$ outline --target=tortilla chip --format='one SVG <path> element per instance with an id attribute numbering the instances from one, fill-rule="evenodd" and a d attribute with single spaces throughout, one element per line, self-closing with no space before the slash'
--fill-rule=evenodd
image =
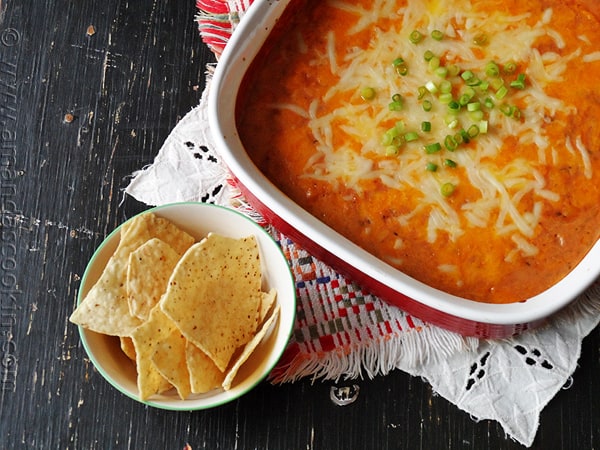
<path id="1" fill-rule="evenodd" d="M 150 314 L 149 319 L 133 331 L 131 336 L 133 341 L 136 353 L 137 377 L 137 383 L 140 399 L 144 400 L 148 399 L 151 395 L 161 392 L 165 385 L 170 385 L 169 381 L 160 373 L 152 361 L 152 358 L 160 342 L 166 340 L 169 336 L 176 328 L 175 324 L 165 315 L 159 307 L 155 307 Z"/>
<path id="2" fill-rule="evenodd" d="M 235 378 L 241 366 L 244 364 L 260 343 L 266 334 L 274 320 L 278 317 L 280 308 L 279 304 L 276 304 L 270 316 L 267 317 L 261 328 L 249 342 L 245 346 L 242 352 L 228 371 L 222 385 L 225 390 L 230 390 Z"/>
<path id="3" fill-rule="evenodd" d="M 261 292 L 261 301 L 259 310 L 259 314 L 258 325 L 262 324 L 269 314 L 271 309 L 275 303 L 276 297 L 276 291 L 273 287 L 269 292 Z"/>
<path id="4" fill-rule="evenodd" d="M 186 337 L 210 357 L 221 371 L 226 369 L 235 350 L 244 345 L 252 338 L 258 322 L 258 310 L 261 299 L 261 276 L 259 254 L 256 240 L 253 236 L 241 239 L 234 239 L 210 233 L 207 238 L 191 247 L 180 260 L 170 280 L 167 291 L 160 304 L 163 311 L 171 318 Z"/>
<path id="5" fill-rule="evenodd" d="M 137 360 L 136 359 L 135 348 L 132 339 L 129 337 L 119 337 L 120 341 L 120 345 L 121 349 L 126 356 L 133 361 Z"/>
<path id="6" fill-rule="evenodd" d="M 194 393 L 204 393 L 221 386 L 225 376 L 223 372 L 219 370 L 211 358 L 206 355 L 203 351 L 188 341 L 186 348 L 186 356 L 188 369 L 190 377 L 191 391 Z"/>
<path id="7" fill-rule="evenodd" d="M 127 268 L 130 254 L 149 239 L 156 237 L 166 242 L 178 252 L 182 253 L 193 244 L 194 238 L 178 228 L 168 220 L 158 217 L 151 213 L 145 213 L 135 217 L 122 228 L 121 238 L 118 246 L 96 284 L 90 290 L 69 318 L 71 322 L 96 332 L 108 335 L 123 336 L 129 336 L 141 323 L 140 319 L 132 315 L 129 310 L 126 287 Z"/>
<path id="8" fill-rule="evenodd" d="M 156 343 L 154 353 L 152 356 L 152 361 L 157 370 L 161 373 L 163 377 L 169 381 L 176 389 L 180 398 L 184 400 L 191 394 L 190 377 L 186 360 L 186 345 L 187 341 L 178 329 L 174 329 L 165 339 Z"/>
<path id="9" fill-rule="evenodd" d="M 139 247 L 129 255 L 127 278 L 127 286 L 128 302 L 131 315 L 143 320 L 147 319 L 151 311 L 165 292 L 173 270 L 182 255 L 178 253 L 168 244 L 157 238 L 152 238 Z"/>

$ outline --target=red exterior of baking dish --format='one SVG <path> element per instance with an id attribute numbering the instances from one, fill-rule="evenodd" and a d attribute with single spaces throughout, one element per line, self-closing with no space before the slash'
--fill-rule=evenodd
<path id="1" fill-rule="evenodd" d="M 507 304 L 486 304 L 456 297 L 422 284 L 374 257 L 316 219 L 289 199 L 258 170 L 246 152 L 236 130 L 235 115 L 239 91 L 246 71 L 286 8 L 299 5 L 291 0 L 255 0 L 231 38 L 219 62 L 210 86 L 208 117 L 217 150 L 232 173 L 246 198 L 269 222 L 312 254 L 384 300 L 428 322 L 463 335 L 484 338 L 503 338 L 515 335 L 543 324 L 548 317 L 565 307 L 595 280 L 600 272 L 600 242 L 596 244 L 579 265 L 566 277 L 548 290 L 523 302 Z"/>

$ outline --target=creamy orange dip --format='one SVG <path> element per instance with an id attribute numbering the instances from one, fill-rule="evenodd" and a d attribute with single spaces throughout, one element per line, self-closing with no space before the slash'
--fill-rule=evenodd
<path id="1" fill-rule="evenodd" d="M 371 253 L 409 275 L 443 291 L 482 302 L 501 303 L 521 301 L 543 291 L 565 276 L 585 255 L 600 235 L 600 175 L 599 142 L 600 97 L 596 85 L 600 79 L 600 8 L 594 1 L 544 0 L 443 0 L 345 1 L 309 0 L 294 8 L 282 19 L 248 74 L 237 107 L 238 131 L 250 156 L 271 181 L 303 208 Z"/>

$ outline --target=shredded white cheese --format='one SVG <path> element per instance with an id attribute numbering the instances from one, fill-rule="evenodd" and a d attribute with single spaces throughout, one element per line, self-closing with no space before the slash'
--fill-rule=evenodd
<path id="1" fill-rule="evenodd" d="M 559 113 L 572 114 L 577 109 L 549 95 L 545 88 L 551 83 L 563 78 L 570 60 L 581 57 L 581 49 L 564 57 L 552 51 L 542 53 L 532 45 L 542 37 L 549 37 L 558 49 L 564 48 L 565 42 L 560 32 L 551 28 L 552 10 L 547 9 L 536 23 L 529 15 L 513 16 L 499 12 L 495 15 L 479 12 L 466 0 L 410 0 L 399 10 L 396 0 L 376 0 L 371 9 L 364 9 L 340 0 L 334 0 L 330 5 L 358 16 L 356 25 L 346 32 L 355 33 L 368 28 L 373 30 L 373 39 L 369 49 L 349 48 L 342 54 L 333 31 L 328 34 L 326 54 L 314 61 L 315 65 L 328 64 L 332 73 L 339 77 L 337 84 L 331 86 L 322 99 L 316 99 L 306 113 L 290 105 L 278 105 L 308 118 L 317 146 L 317 154 L 305 168 L 306 175 L 361 191 L 361 183 L 367 179 L 378 179 L 390 189 L 412 188 L 420 192 L 422 202 L 412 213 L 397 218 L 399 226 L 410 226 L 411 216 L 423 210 L 428 211 L 427 238 L 434 243 L 442 232 L 454 241 L 469 228 L 494 227 L 497 234 L 510 236 L 515 246 L 505 259 L 510 261 L 517 254 L 532 256 L 538 251 L 530 242 L 541 217 L 545 202 L 557 202 L 559 198 L 536 168 L 537 164 L 558 163 L 563 149 L 554 147 L 545 133 L 544 124 Z M 440 193 L 440 183 L 460 183 L 450 172 L 433 174 L 424 170 L 426 163 L 432 161 L 441 164 L 441 156 L 425 154 L 420 143 L 413 148 L 408 144 L 395 158 L 383 158 L 386 147 L 381 144 L 381 137 L 385 131 L 381 124 L 400 119 L 408 130 L 420 131 L 422 121 L 432 121 L 432 128 L 426 139 L 442 143 L 449 132 L 442 111 L 425 112 L 415 95 L 426 80 L 434 79 L 423 56 L 425 48 L 445 57 L 447 64 L 456 63 L 464 70 L 481 70 L 489 60 L 502 64 L 512 60 L 526 67 L 528 87 L 514 95 L 514 99 L 525 105 L 520 121 L 504 116 L 497 108 L 489 112 L 490 131 L 478 137 L 478 147 L 474 150 L 456 152 L 451 154 L 481 197 L 463 205 L 459 215 Z M 520 146 L 536 148 L 538 162 L 518 158 L 502 168 L 494 162 L 506 138 L 517 136 Z M 564 145 L 569 153 L 579 152 L 586 177 L 591 178 L 593 174 L 588 151 L 579 136 L 567 137 Z M 448 37 L 439 41 L 429 39 L 426 46 L 411 44 L 407 36 L 413 29 L 429 33 L 434 29 L 443 30 Z M 338 94 L 351 94 L 356 103 L 319 114 Z M 399 77 L 390 63 L 400 55 L 409 63 L 410 76 Z M 389 112 L 388 104 L 395 93 L 403 95 L 405 113 Z M 372 87 L 378 94 L 371 102 L 358 102 L 359 91 L 365 87 Z M 397 26 L 385 32 L 376 25 L 381 18 L 397 18 Z M 474 36 L 483 29 L 490 38 L 488 45 L 476 47 L 473 43 Z M 585 62 L 600 61 L 600 52 L 591 52 L 580 58 Z M 457 126 L 468 127 L 461 117 Z M 582 46 L 588 38 L 581 36 Z M 443 272 L 451 267 L 440 267 Z"/>

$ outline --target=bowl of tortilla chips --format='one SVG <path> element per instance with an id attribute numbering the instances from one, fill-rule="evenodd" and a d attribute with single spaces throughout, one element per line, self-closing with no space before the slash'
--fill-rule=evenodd
<path id="1" fill-rule="evenodd" d="M 295 284 L 287 261 L 278 244 L 261 226 L 246 216 L 232 209 L 204 203 L 176 203 L 148 210 L 126 221 L 108 236 L 94 254 L 82 278 L 77 305 L 69 320 L 78 326 L 84 348 L 96 368 L 107 381 L 124 394 L 150 406 L 173 410 L 194 410 L 215 407 L 240 397 L 266 378 L 282 356 L 292 333 L 296 308 Z"/>

